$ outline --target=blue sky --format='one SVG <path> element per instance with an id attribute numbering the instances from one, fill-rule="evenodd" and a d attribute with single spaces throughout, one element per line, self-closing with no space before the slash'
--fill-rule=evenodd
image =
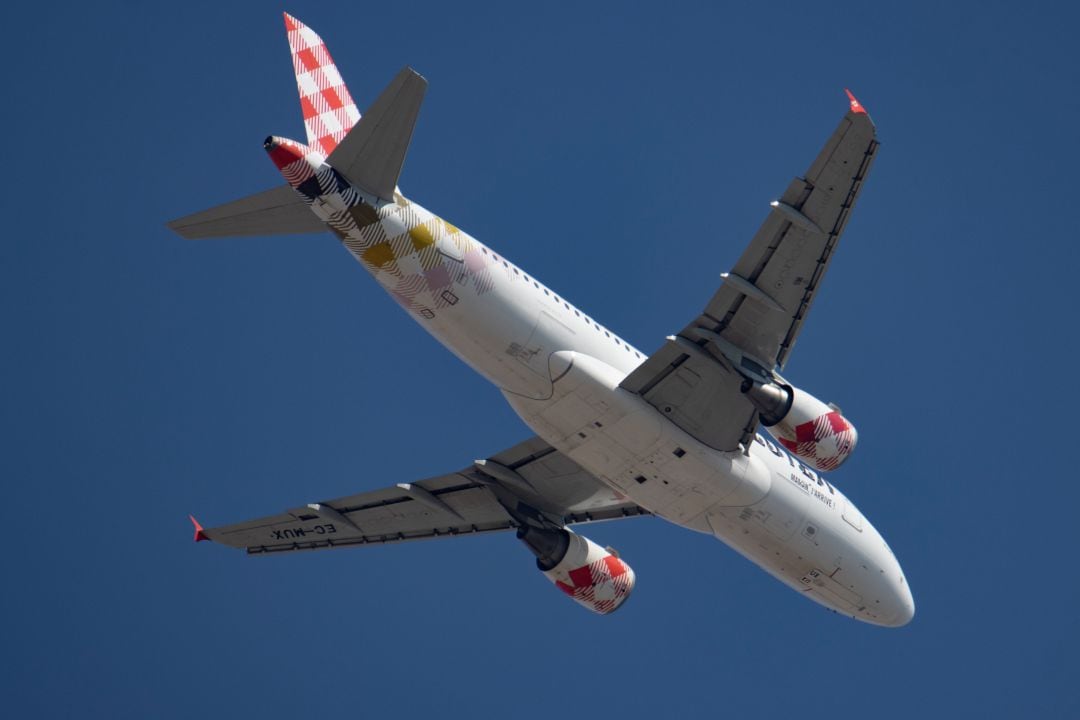
<path id="1" fill-rule="evenodd" d="M 1073 565 L 1078 493 L 1070 423 L 1078 395 L 1067 368 L 1074 356 L 1078 75 L 1074 9 L 1063 3 L 766 4 L 506 4 L 184 3 L 152 8 L 105 2 L 7 10 L 4 235 L 0 248 L 1 473 L 7 504 L 1 697 L 13 715 L 101 717 L 350 716 L 739 716 L 1076 716 L 1080 588 Z M 883 147 L 786 374 L 799 385 L 842 406 L 861 431 L 858 452 L 832 477 L 889 539 L 911 582 L 919 612 L 910 627 L 885 631 L 833 615 L 786 589 L 715 540 L 649 518 L 592 527 L 589 536 L 619 549 L 639 575 L 634 597 L 613 617 L 596 617 L 567 601 L 533 569 L 531 556 L 509 535 L 264 559 L 190 540 L 189 512 L 214 525 L 452 470 L 517 442 L 529 433 L 494 391 L 409 320 L 330 236 L 186 243 L 165 230 L 164 221 L 281 182 L 260 146 L 266 134 L 304 135 L 280 12 L 287 9 L 322 34 L 362 108 L 405 63 L 415 66 L 431 84 L 401 183 L 409 195 L 500 251 L 646 352 L 699 311 L 792 176 L 804 171 L 845 109 L 844 86 L 852 88 L 876 120 Z"/>

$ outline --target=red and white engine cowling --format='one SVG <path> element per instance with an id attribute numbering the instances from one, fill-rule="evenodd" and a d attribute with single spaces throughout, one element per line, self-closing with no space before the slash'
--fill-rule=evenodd
<path id="1" fill-rule="evenodd" d="M 544 529 L 523 525 L 516 534 L 537 558 L 537 566 L 551 582 L 574 601 L 596 613 L 609 614 L 618 608 L 629 596 L 635 584 L 635 573 L 614 551 L 600 547 L 594 542 L 567 529 Z"/>
<path id="2" fill-rule="evenodd" d="M 743 391 L 759 411 L 761 421 L 768 431 L 781 445 L 816 469 L 825 472 L 838 468 L 852 453 L 857 443 L 857 431 L 838 409 L 824 403 L 813 396 L 789 385 L 754 383 Z"/>

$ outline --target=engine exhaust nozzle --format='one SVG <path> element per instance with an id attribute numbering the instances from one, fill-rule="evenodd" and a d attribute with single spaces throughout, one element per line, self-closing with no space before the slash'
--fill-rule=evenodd
<path id="1" fill-rule="evenodd" d="M 747 399 L 759 410 L 761 421 L 766 427 L 774 425 L 784 418 L 791 409 L 794 398 L 794 392 L 789 386 L 772 383 L 765 385 L 750 382 L 744 383 L 743 392 Z"/>

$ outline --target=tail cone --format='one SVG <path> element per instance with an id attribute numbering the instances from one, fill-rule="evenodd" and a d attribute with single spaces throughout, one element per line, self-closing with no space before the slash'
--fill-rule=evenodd
<path id="1" fill-rule="evenodd" d="M 264 142 L 264 148 L 285 179 L 292 187 L 297 188 L 306 181 L 314 177 L 315 170 L 322 162 L 321 158 L 316 156 L 309 148 L 295 141 L 275 136 L 268 136 Z"/>

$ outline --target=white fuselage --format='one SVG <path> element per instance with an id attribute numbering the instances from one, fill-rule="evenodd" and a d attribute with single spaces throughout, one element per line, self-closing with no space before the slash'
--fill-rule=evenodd
<path id="1" fill-rule="evenodd" d="M 745 452 L 722 452 L 706 446 L 676 426 L 643 399 L 617 386 L 646 357 L 529 275 L 471 237 L 404 198 L 390 204 L 368 199 L 377 209 L 385 237 L 405 237 L 422 224 L 438 253 L 436 270 L 430 261 L 371 262 L 371 245 L 344 244 L 412 316 L 454 354 L 498 387 L 521 418 L 541 437 L 618 492 L 652 513 L 691 530 L 712 534 L 793 589 L 838 612 L 874 624 L 893 626 L 908 622 L 915 608 L 900 566 L 879 533 L 841 492 L 760 434 Z M 446 272 L 452 284 L 406 296 L 401 289 L 424 286 L 409 279 Z M 316 201 L 312 211 L 332 222 L 336 204 Z"/>

